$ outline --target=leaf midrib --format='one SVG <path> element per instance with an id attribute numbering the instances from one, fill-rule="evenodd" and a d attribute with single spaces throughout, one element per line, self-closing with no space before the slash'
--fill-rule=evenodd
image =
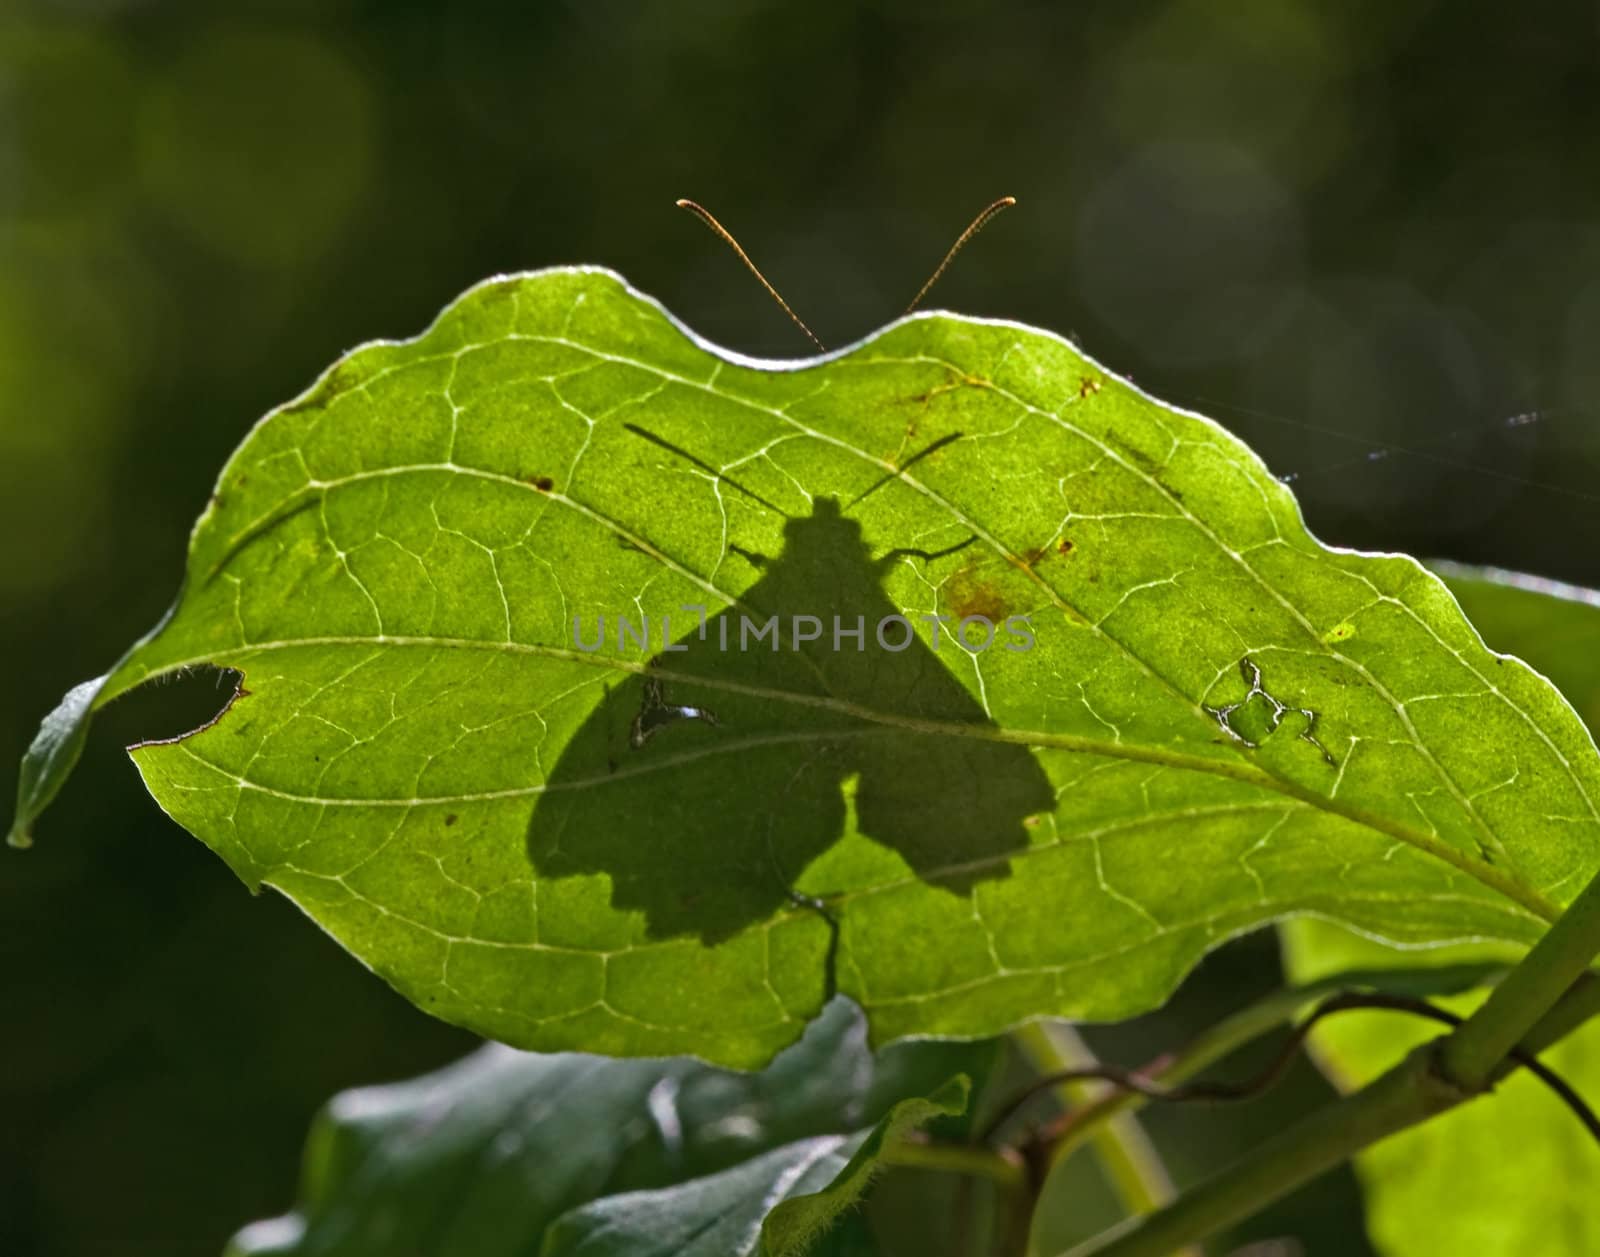
<path id="1" fill-rule="evenodd" d="M 901 731 L 1054 749 L 1146 763 L 1227 778 L 1275 792 L 1396 839 L 1452 865 L 1546 920 L 1555 921 L 1561 910 L 1539 893 L 1428 833 L 1318 794 L 1249 763 L 1195 755 L 1169 749 L 1100 741 L 1090 737 L 1046 731 L 1014 730 L 991 724 L 931 720 L 886 712 L 831 696 L 799 693 L 690 673 L 565 648 L 470 639 L 374 635 L 317 636 L 255 644 L 164 665 L 134 682 L 140 684 L 202 665 L 233 667 L 244 673 L 251 657 L 272 651 L 345 646 L 480 650 L 527 655 L 701 686 L 753 698 L 825 710 Z M 303 801 L 334 805 L 409 806 L 455 801 L 449 796 L 396 800 L 307 798 Z M 509 792 L 516 795 L 535 795 L 543 788 L 529 787 Z M 259 789 L 261 784 L 235 777 L 242 784 Z"/>

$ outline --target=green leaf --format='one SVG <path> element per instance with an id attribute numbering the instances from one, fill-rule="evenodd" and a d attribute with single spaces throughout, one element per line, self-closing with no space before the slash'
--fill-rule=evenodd
<path id="1" fill-rule="evenodd" d="M 115 695 L 104 692 L 112 673 L 75 685 L 45 719 L 21 761 L 14 821 L 7 835 L 7 845 L 23 850 L 33 845 L 32 824 L 52 802 L 70 776 L 83 751 L 93 712 Z M 162 632 L 177 607 L 173 608 L 152 631 L 134 643 L 121 662 L 129 661 Z"/>
<path id="2" fill-rule="evenodd" d="M 743 1165 L 675 1187 L 608 1198 L 569 1213 L 552 1228 L 541 1257 L 723 1257 L 727 1254 L 796 1253 L 805 1249 L 769 1246 L 764 1218 L 775 1203 L 780 1208 L 825 1194 L 845 1173 L 865 1135 L 821 1137 L 784 1146 Z"/>
<path id="3" fill-rule="evenodd" d="M 1429 1257 L 1442 1252 L 1471 1252 L 1477 1257 L 1518 1257 L 1530 1253 L 1578 1257 L 1600 1250 L 1600 1216 L 1592 1206 L 1600 1187 L 1600 1155 L 1572 1113 L 1523 1070 L 1498 1085 L 1493 1094 L 1381 1143 L 1356 1159 L 1372 1238 L 1385 1257 Z M 1558 684 L 1592 726 L 1600 716 L 1600 594 L 1520 574 L 1441 563 L 1435 565 L 1489 644 L 1516 653 Z M 1286 969 L 1295 980 L 1312 981 L 1350 966 L 1409 971 L 1428 963 L 1442 972 L 1477 961 L 1517 961 L 1524 949 L 1490 941 L 1427 949 L 1395 949 L 1317 921 L 1295 921 L 1284 926 Z M 1439 1029 L 1395 1015 L 1344 1013 L 1314 1031 L 1313 1053 L 1330 1077 L 1347 1091 L 1374 1077 Z M 1600 1103 L 1600 1023 L 1591 1022 L 1540 1056 L 1593 1103 Z M 1434 1001 L 1464 1016 L 1483 1001 L 1481 991 Z"/>
<path id="4" fill-rule="evenodd" d="M 886 1146 L 937 1117 L 963 1112 L 967 1098 L 966 1079 L 956 1078 L 931 1098 L 903 1100 L 872 1129 L 850 1137 L 822 1137 L 784 1146 L 742 1166 L 671 1188 L 613 1197 L 577 1209 L 557 1222 L 546 1241 L 543 1257 L 667 1257 L 710 1257 L 759 1252 L 766 1257 L 801 1257 L 858 1201 L 878 1169 Z M 848 1239 L 852 1251 L 862 1241 L 852 1234 Z"/>
<path id="5" fill-rule="evenodd" d="M 877 1040 L 918 1033 L 984 1036 L 1040 1013 L 1117 1020 L 1158 1004 L 1208 947 L 1261 923 L 1308 911 L 1401 941 L 1536 937 L 1596 867 L 1600 767 L 1589 734 L 1542 677 L 1486 650 L 1441 582 L 1410 559 L 1330 550 L 1307 535 L 1292 497 L 1241 443 L 1205 419 L 1158 404 L 1048 332 L 946 315 L 914 316 L 837 355 L 800 364 L 757 364 L 703 345 L 608 272 L 561 270 L 488 281 L 453 304 L 420 339 L 357 349 L 299 399 L 262 420 L 229 462 L 192 539 L 185 592 L 170 621 L 114 670 L 95 706 L 150 678 L 207 662 L 243 672 L 241 696 L 207 729 L 133 752 L 156 800 L 253 885 L 276 886 L 422 1008 L 515 1045 L 759 1063 L 794 1038 L 836 985 L 864 1004 Z M 791 648 L 805 615 L 865 622 L 864 649 L 842 636 Z M 771 615 L 783 617 L 784 648 L 719 649 Z M 903 611 L 917 632 L 904 651 L 881 647 L 874 626 Z M 968 649 L 917 616 L 994 620 L 995 642 L 971 619 Z M 616 616 L 650 620 L 651 642 L 617 641 Z M 610 627 L 600 650 L 583 648 L 601 614 Z"/>
<path id="6" fill-rule="evenodd" d="M 44 721 L 24 756 L 20 770 L 15 818 L 7 838 L 8 846 L 26 848 L 32 845 L 32 823 L 59 792 L 81 755 L 87 735 L 93 705 L 107 678 L 99 677 L 73 687 Z"/>
<path id="7" fill-rule="evenodd" d="M 882 1159 L 890 1145 L 940 1117 L 961 1115 L 967 1108 L 969 1084 L 965 1076 L 957 1076 L 928 1098 L 914 1097 L 902 1101 L 857 1142 L 847 1162 L 826 1185 L 811 1194 L 791 1194 L 767 1215 L 762 1226 L 763 1249 L 775 1257 L 789 1257 L 802 1253 L 863 1195 L 872 1177 L 883 1168 Z"/>
<path id="8" fill-rule="evenodd" d="M 685 1203 L 733 1181 L 752 1185 L 759 1198 L 811 1150 L 828 1172 L 805 1182 L 825 1185 L 879 1122 L 907 1119 L 907 1098 L 934 1092 L 955 1073 L 986 1077 L 998 1060 L 998 1044 L 903 1043 L 874 1055 L 867 1048 L 864 1018 L 848 1001 L 835 1000 L 801 1039 L 758 1074 L 735 1074 L 683 1059 L 628 1061 L 573 1054 L 537 1056 L 491 1044 L 442 1071 L 402 1083 L 347 1092 L 335 1098 L 318 1119 L 309 1138 L 299 1204 L 293 1214 L 249 1226 L 232 1244 L 237 1257 L 342 1257 L 393 1250 L 398 1235 L 429 1251 L 511 1256 L 539 1251 L 546 1229 L 566 1211 L 606 1197 L 635 1202 L 642 1193 L 663 1193 Z"/>
<path id="9" fill-rule="evenodd" d="M 1518 1071 L 1497 1086 L 1492 1094 L 1404 1132 L 1369 1149 L 1356 1159 L 1372 1241 L 1385 1257 L 1434 1257 L 1441 1253 L 1471 1253 L 1476 1257 L 1585 1257 L 1600 1250 L 1600 1149 L 1567 1107 L 1526 1071 Z M 1401 1015 L 1355 1012 L 1329 1019 L 1313 1032 L 1313 1055 L 1334 1082 L 1348 1092 L 1375 1078 L 1416 1046 L 1440 1034 L 1440 1027 Z M 1298 921 L 1285 931 L 1287 965 L 1294 978 L 1306 981 L 1347 966 L 1416 966 L 1420 953 L 1385 946 L 1322 922 Z M 1600 1022 L 1590 1022 L 1542 1054 L 1540 1058 L 1593 1103 L 1600 1103 Z M 1420 954 L 1442 965 L 1516 958 L 1515 949 L 1494 943 L 1458 945 Z M 1487 994 L 1482 988 L 1474 993 L 1434 999 L 1441 1006 L 1466 1016 Z"/>

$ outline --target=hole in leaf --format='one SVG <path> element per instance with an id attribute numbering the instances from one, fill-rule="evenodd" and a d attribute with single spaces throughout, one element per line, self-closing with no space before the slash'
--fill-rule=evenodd
<path id="1" fill-rule="evenodd" d="M 134 746 L 180 741 L 218 723 L 239 697 L 249 694 L 242 686 L 243 675 L 239 670 L 204 664 L 177 673 L 155 678 L 113 703 L 108 714 L 114 736 Z"/>

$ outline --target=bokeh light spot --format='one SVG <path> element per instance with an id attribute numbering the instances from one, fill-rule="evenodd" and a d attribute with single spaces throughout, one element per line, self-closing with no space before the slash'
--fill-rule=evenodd
<path id="1" fill-rule="evenodd" d="M 140 120 L 142 168 L 150 195 L 172 219 L 211 247 L 243 261 L 267 265 L 304 264 L 333 243 L 362 198 L 375 163 L 375 107 L 363 74 L 326 45 L 287 35 L 235 27 L 202 38 L 180 55 L 145 101 Z"/>

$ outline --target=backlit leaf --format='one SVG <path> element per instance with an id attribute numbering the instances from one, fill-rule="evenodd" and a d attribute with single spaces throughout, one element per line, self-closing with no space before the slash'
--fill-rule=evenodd
<path id="1" fill-rule="evenodd" d="M 207 729 L 133 752 L 154 797 L 251 884 L 277 887 L 421 1007 L 515 1045 L 632 1054 L 684 1053 L 749 1067 L 793 1040 L 835 985 L 863 1003 L 877 1039 L 916 1033 L 987 1035 L 1039 1013 L 1116 1020 L 1157 1004 L 1208 947 L 1283 915 L 1311 912 L 1401 941 L 1534 938 L 1596 867 L 1600 768 L 1589 734 L 1542 677 L 1486 650 L 1441 582 L 1410 559 L 1330 550 L 1306 534 L 1292 496 L 1241 443 L 1205 419 L 1158 404 L 1048 332 L 939 314 L 909 318 L 842 353 L 802 364 L 757 364 L 703 345 L 608 272 L 560 270 L 488 281 L 454 303 L 420 339 L 362 347 L 255 429 L 229 462 L 193 537 L 184 593 L 170 621 L 112 672 L 95 706 L 151 678 L 208 662 L 243 673 L 242 695 Z M 18 833 L 60 783 L 82 715 L 32 751 Z M 745 633 L 779 616 L 780 650 Z"/>

